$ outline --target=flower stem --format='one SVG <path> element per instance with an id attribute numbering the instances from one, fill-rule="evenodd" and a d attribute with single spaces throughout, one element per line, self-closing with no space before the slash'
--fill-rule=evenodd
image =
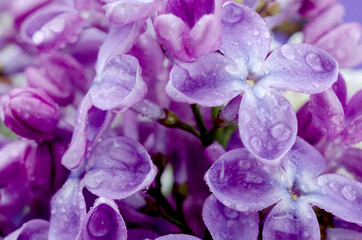
<path id="1" fill-rule="evenodd" d="M 200 139 L 204 147 L 205 147 L 209 146 L 212 142 L 212 139 L 209 138 L 208 131 L 205 124 L 199 107 L 197 104 L 192 104 L 191 106 L 197 125 L 197 126 L 200 132 Z"/>

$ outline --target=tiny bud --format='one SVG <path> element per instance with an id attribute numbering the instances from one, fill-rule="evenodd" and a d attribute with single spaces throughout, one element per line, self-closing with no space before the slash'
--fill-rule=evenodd
<path id="1" fill-rule="evenodd" d="M 2 103 L 4 122 L 6 126 L 19 135 L 26 138 L 38 140 L 49 139 L 53 139 L 53 131 L 57 124 L 59 119 L 58 105 L 41 89 L 27 88 L 16 88 L 9 92 L 8 96 L 7 96 L 2 99 Z"/>
<path id="2" fill-rule="evenodd" d="M 159 120 L 158 122 L 165 126 L 170 127 L 176 127 L 179 122 L 179 119 L 177 115 L 173 112 L 167 109 L 164 109 L 166 116 L 165 118 Z"/>

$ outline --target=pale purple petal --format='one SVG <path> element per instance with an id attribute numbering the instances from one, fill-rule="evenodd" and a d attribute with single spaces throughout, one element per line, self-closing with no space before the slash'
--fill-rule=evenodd
<path id="1" fill-rule="evenodd" d="M 356 144 L 362 141 L 362 115 L 360 115 L 355 118 L 346 125 L 345 129 L 341 134 L 337 140 L 336 138 L 336 142 L 339 143 L 351 146 L 351 145 Z"/>
<path id="2" fill-rule="evenodd" d="M 49 222 L 45 220 L 41 219 L 33 219 L 23 224 L 22 227 L 7 236 L 4 240 L 48 240 L 48 238 Z"/>
<path id="3" fill-rule="evenodd" d="M 309 18 L 314 17 L 324 10 L 325 9 L 332 5 L 336 3 L 337 0 L 317 0 L 319 1 L 311 0 L 304 0 L 302 5 L 299 11 L 302 16 L 305 17 Z"/>
<path id="4" fill-rule="evenodd" d="M 53 197 L 51 201 L 51 211 L 49 231 L 49 239 L 58 240 L 64 240 L 75 239 L 80 230 L 81 226 L 81 222 L 84 217 L 86 213 L 86 206 L 84 198 L 82 192 L 83 187 L 78 178 L 69 178 L 62 187 Z"/>
<path id="5" fill-rule="evenodd" d="M 166 236 L 159 237 L 153 240 L 202 240 L 194 236 L 183 234 L 170 234 L 168 235 L 164 235 Z"/>
<path id="6" fill-rule="evenodd" d="M 92 104 L 89 98 L 89 94 L 86 94 L 78 107 L 72 139 L 69 146 L 68 150 L 64 154 L 61 161 L 64 166 L 69 169 L 73 169 L 79 166 L 85 156 L 86 152 L 87 141 L 88 135 L 88 123 L 87 125 L 88 117 L 88 111 L 92 108 Z"/>
<path id="7" fill-rule="evenodd" d="M 130 55 L 118 55 L 108 61 L 104 68 L 98 77 L 99 77 L 100 81 L 98 85 L 94 86 L 90 92 L 90 98 L 93 105 L 102 110 L 110 110 L 114 109 L 120 112 L 123 112 L 136 103 L 143 99 L 147 92 L 147 87 L 143 80 L 140 67 L 137 59 Z"/>
<path id="8" fill-rule="evenodd" d="M 237 59 L 244 58 L 246 62 L 250 62 L 253 58 L 257 58 L 264 60 L 269 50 L 271 40 L 269 30 L 265 24 L 264 20 L 253 10 L 240 4 L 234 3 L 226 3 L 223 7 L 223 11 L 221 19 L 222 21 L 222 32 L 221 36 L 222 44 L 220 49 L 225 55 L 237 60 Z"/>
<path id="9" fill-rule="evenodd" d="M 346 105 L 347 93 L 346 83 L 344 79 L 341 74 L 338 74 L 338 79 L 332 86 L 333 91 L 335 92 L 343 107 L 347 106 Z"/>
<path id="10" fill-rule="evenodd" d="M 348 102 L 347 106 L 345 110 L 347 120 L 351 121 L 352 120 L 357 117 L 362 115 L 362 108 L 361 104 L 362 100 L 362 90 L 359 90 L 358 92 L 354 94 L 350 100 Z"/>
<path id="11" fill-rule="evenodd" d="M 241 3 L 244 5 L 250 8 L 255 9 L 257 6 L 259 2 L 258 0 L 245 0 Z"/>
<path id="12" fill-rule="evenodd" d="M 191 30 L 189 33 L 189 36 L 185 44 L 186 50 L 190 55 L 196 58 L 203 55 L 213 51 L 217 50 L 220 44 L 221 23 L 220 18 L 213 14 L 205 15 L 201 18 L 199 20 Z"/>
<path id="13" fill-rule="evenodd" d="M 259 212 L 242 212 L 236 211 L 227 207 L 217 200 L 215 196 L 210 195 L 206 200 L 203 206 L 202 213 L 203 220 L 206 226 L 209 230 L 214 240 L 230 240 L 234 239 L 243 240 L 255 240 L 258 238 L 259 230 Z"/>
<path id="14" fill-rule="evenodd" d="M 74 9 L 66 5 L 62 5 L 52 4 L 54 5 L 49 5 L 40 9 L 27 18 L 21 26 L 21 36 L 23 40 L 43 50 L 49 51 L 50 50 L 56 50 L 65 46 L 66 44 L 73 43 L 77 40 L 78 35 L 83 27 L 83 20 Z"/>
<path id="15" fill-rule="evenodd" d="M 229 101 L 220 111 L 218 117 L 223 120 L 223 121 L 228 122 L 232 121 L 236 116 L 238 113 L 240 107 L 240 103 L 242 98 L 241 95 L 238 95 L 238 96 Z"/>
<path id="16" fill-rule="evenodd" d="M 307 103 L 297 112 L 298 128 L 298 136 L 302 138 L 308 142 L 313 145 L 317 143 L 322 139 L 323 135 L 321 131 L 315 127 L 312 121 L 312 116 L 309 110 L 309 104 Z"/>
<path id="17" fill-rule="evenodd" d="M 242 82 L 239 77 L 229 72 L 237 69 L 237 64 L 232 60 L 220 54 L 212 53 L 203 56 L 193 63 L 181 63 L 174 66 L 170 74 L 170 80 L 166 88 L 166 91 L 168 95 L 172 100 L 180 102 L 185 102 L 190 104 L 197 103 L 204 106 L 218 106 L 223 104 L 235 97 L 243 90 L 245 83 Z M 240 73 L 244 75 L 248 74 Z"/>
<path id="18" fill-rule="evenodd" d="M 310 93 L 310 94 L 322 92 L 328 88 L 337 80 L 338 68 L 337 62 L 326 52 L 314 46 L 306 44 L 286 44 L 272 52 L 265 62 L 265 74 L 261 80 L 266 85 L 288 90 L 305 93 Z"/>
<path id="19" fill-rule="evenodd" d="M 335 228 L 327 228 L 326 233 L 326 240 L 358 240 L 362 239 L 362 232 L 359 232 L 351 229 Z"/>
<path id="20" fill-rule="evenodd" d="M 345 11 L 343 5 L 336 3 L 327 9 L 307 23 L 303 28 L 304 40 L 305 43 L 313 44 L 316 40 L 328 31 L 342 22 Z"/>
<path id="21" fill-rule="evenodd" d="M 318 151 L 318 150 L 301 138 L 297 137 L 295 143 L 292 147 L 290 151 L 286 154 L 282 161 L 284 168 L 286 172 L 295 172 L 297 177 L 296 181 L 301 185 L 316 177 L 322 173 L 326 166 L 326 162 L 322 155 Z"/>
<path id="22" fill-rule="evenodd" d="M 132 110 L 150 119 L 155 120 L 160 120 L 166 118 L 166 114 L 164 109 L 160 106 L 146 99 L 134 104 L 131 108 Z"/>
<path id="23" fill-rule="evenodd" d="M 280 25 L 285 21 L 289 21 L 287 20 L 295 15 L 296 15 L 300 7 L 303 0 L 288 0 L 281 2 L 276 2 L 279 3 L 280 12 L 269 16 L 265 16 L 264 19 L 269 29 L 272 29 L 279 25 Z M 273 2 L 271 1 L 269 0 L 269 2 Z"/>
<path id="24" fill-rule="evenodd" d="M 266 218 L 263 229 L 263 240 L 286 239 L 311 240 L 320 240 L 320 234 L 318 221 L 315 214 L 313 210 L 308 203 L 299 199 L 297 201 L 293 201 L 291 200 L 284 200 L 280 202 L 275 206 L 273 208 Z"/>
<path id="25" fill-rule="evenodd" d="M 265 88 L 265 95 L 261 98 L 256 97 L 253 93 L 246 91 L 243 96 L 240 106 L 238 124 L 239 122 L 239 128 L 240 136 L 245 147 L 259 158 L 266 164 L 278 164 L 280 159 L 292 146 L 294 144 L 297 132 L 297 121 L 294 110 L 291 105 L 280 93 L 273 89 L 269 88 Z"/>
<path id="26" fill-rule="evenodd" d="M 122 199 L 144 189 L 148 188 L 154 179 L 157 173 L 157 169 L 143 146 L 139 143 L 132 139 L 124 137 L 113 137 L 102 141 L 95 146 L 90 156 L 87 168 L 87 172 L 84 178 L 85 185 L 89 191 L 98 196 L 105 196 L 114 199 Z"/>
<path id="27" fill-rule="evenodd" d="M 153 22 L 157 37 L 160 42 L 169 53 L 175 58 L 185 61 L 189 61 L 195 59 L 187 53 L 185 48 L 184 41 L 188 36 L 190 31 L 190 27 L 178 17 L 172 14 L 165 14 L 159 16 L 155 18 L 154 22 Z"/>
<path id="28" fill-rule="evenodd" d="M 162 0 L 140 1 L 121 0 L 119 1 L 106 1 L 108 2 L 104 7 L 108 20 L 113 24 L 122 26 L 126 24 L 132 23 L 137 21 L 144 20 L 153 14 L 157 11 L 162 9 Z"/>
<path id="29" fill-rule="evenodd" d="M 215 141 L 209 146 L 205 148 L 204 152 L 209 162 L 212 164 L 222 155 L 225 153 L 225 149 L 224 148 L 219 142 Z"/>
<path id="30" fill-rule="evenodd" d="M 325 91 L 320 93 L 310 95 L 309 109 L 311 113 L 313 118 L 313 122 L 314 126 L 321 130 L 324 135 L 328 136 L 332 139 L 334 139 L 343 131 L 345 122 L 344 110 L 343 107 L 334 91 L 330 88 Z"/>
<path id="31" fill-rule="evenodd" d="M 127 240 L 132 240 L 149 239 L 154 239 L 158 237 L 159 235 L 152 231 L 147 229 L 128 229 L 127 234 Z"/>
<path id="32" fill-rule="evenodd" d="M 339 64 L 340 68 L 347 68 L 355 66 L 362 62 L 362 28 L 360 23 L 354 22 L 352 23 L 346 23 L 339 26 L 335 28 L 316 41 L 314 45 L 323 49 L 329 53 Z"/>
<path id="33" fill-rule="evenodd" d="M 76 240 L 92 240 L 96 239 L 119 240 L 127 240 L 127 231 L 125 223 L 122 217 L 119 212 L 118 207 L 114 201 L 110 199 L 103 197 L 99 197 L 96 201 L 93 207 L 87 214 L 84 219 L 82 225 L 81 231 Z"/>
<path id="34" fill-rule="evenodd" d="M 362 184 L 354 180 L 348 178 L 344 176 L 335 174 L 325 174 L 316 178 L 315 183 L 315 191 L 303 197 L 312 204 L 317 206 L 346 221 L 357 223 L 362 223 L 362 209 L 361 205 L 362 197 Z"/>
<path id="35" fill-rule="evenodd" d="M 339 163 L 350 172 L 361 182 L 362 180 L 362 164 L 361 166 L 362 160 L 362 149 L 358 148 L 356 148 L 350 147 L 352 148 L 348 148 L 344 151 L 343 152 L 341 156 L 338 156 L 338 163 Z"/>
<path id="36" fill-rule="evenodd" d="M 268 173 L 246 149 L 236 149 L 228 152 L 221 156 L 212 166 L 205 175 L 205 180 L 210 189 L 214 194 L 216 198 L 226 206 L 235 210 L 242 211 L 254 211 L 261 210 L 280 200 L 286 193 L 284 189 L 280 186 L 278 182 L 270 177 Z"/>
<path id="37" fill-rule="evenodd" d="M 117 27 L 113 26 L 111 27 L 107 37 L 104 41 L 99 50 L 98 56 L 95 68 L 97 74 L 101 74 L 101 72 L 104 68 L 108 61 L 112 59 L 118 55 L 127 53 L 133 46 L 137 40 L 140 35 L 145 31 L 145 25 L 142 21 L 137 23 L 131 24 L 121 27 Z"/>

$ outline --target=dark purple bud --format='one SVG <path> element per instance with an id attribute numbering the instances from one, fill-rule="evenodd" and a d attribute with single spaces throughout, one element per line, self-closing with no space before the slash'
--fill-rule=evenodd
<path id="1" fill-rule="evenodd" d="M 8 93 L 8 95 L 2 99 L 3 114 L 5 125 L 19 135 L 26 138 L 38 140 L 49 139 L 53 138 L 53 131 L 58 123 L 59 117 L 58 105 L 41 89 L 27 88 L 17 88 Z"/>

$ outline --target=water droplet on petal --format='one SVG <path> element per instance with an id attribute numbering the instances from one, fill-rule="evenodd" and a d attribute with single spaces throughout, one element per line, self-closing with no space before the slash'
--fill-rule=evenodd
<path id="1" fill-rule="evenodd" d="M 45 36 L 43 32 L 42 31 L 38 31 L 32 36 L 32 40 L 35 45 L 40 45 L 45 40 Z"/>
<path id="2" fill-rule="evenodd" d="M 270 39 L 270 35 L 269 31 L 268 31 L 264 33 L 264 37 L 268 39 L 269 37 Z"/>
<path id="3" fill-rule="evenodd" d="M 283 123 L 280 123 L 276 125 L 271 129 L 271 134 L 272 136 L 280 141 L 286 141 L 291 136 L 292 132 L 292 130 L 287 125 Z"/>
<path id="4" fill-rule="evenodd" d="M 310 68 L 314 70 L 315 71 L 321 71 L 323 70 L 320 57 L 317 54 L 313 53 L 309 53 L 306 57 L 306 61 Z"/>
<path id="5" fill-rule="evenodd" d="M 250 210 L 249 209 L 249 207 L 245 205 L 241 204 L 237 204 L 236 207 L 237 210 L 243 212 Z"/>
<path id="6" fill-rule="evenodd" d="M 329 187 L 334 191 L 338 191 L 339 189 L 339 184 L 337 182 L 333 181 L 329 183 Z"/>
<path id="7" fill-rule="evenodd" d="M 331 118 L 331 119 L 333 123 L 338 124 L 342 124 L 344 119 L 344 116 L 341 114 L 337 114 L 335 115 Z"/>
<path id="8" fill-rule="evenodd" d="M 231 203 L 227 201 L 223 201 L 222 203 L 227 207 L 230 207 L 231 205 Z"/>
<path id="9" fill-rule="evenodd" d="M 249 161 L 239 161 L 238 165 L 240 169 L 245 170 L 246 170 L 250 169 L 251 165 Z"/>
<path id="10" fill-rule="evenodd" d="M 260 30 L 255 29 L 253 32 L 254 37 L 255 36 L 258 36 L 260 32 L 258 31 Z"/>
<path id="11" fill-rule="evenodd" d="M 289 59 L 294 59 L 295 57 L 295 53 L 294 48 L 290 45 L 283 45 L 281 48 L 281 55 L 286 58 Z"/>
<path id="12" fill-rule="evenodd" d="M 50 26 L 49 27 L 50 30 L 56 33 L 61 33 L 64 29 L 65 25 L 65 21 L 64 19 L 60 19 L 56 21 L 52 21 Z"/>
<path id="13" fill-rule="evenodd" d="M 88 230 L 91 235 L 95 237 L 100 237 L 104 236 L 108 233 L 111 226 L 111 222 L 108 216 L 104 212 L 95 210 L 91 216 L 88 223 Z"/>
<path id="14" fill-rule="evenodd" d="M 346 186 L 342 189 L 342 193 L 345 198 L 349 201 L 352 201 L 356 199 L 356 193 L 355 189 L 351 186 L 348 185 Z"/>
<path id="15" fill-rule="evenodd" d="M 242 20 L 244 16 L 244 12 L 243 12 L 242 8 L 235 4 L 229 4 L 224 7 L 223 12 L 222 21 L 229 23 L 234 23 Z"/>
<path id="16" fill-rule="evenodd" d="M 234 219 L 238 217 L 239 215 L 240 214 L 236 211 L 227 207 L 226 206 L 223 210 L 223 212 L 224 216 L 230 219 Z"/>
<path id="17" fill-rule="evenodd" d="M 257 151 L 260 151 L 262 147 L 262 142 L 260 138 L 255 136 L 253 137 L 251 137 L 250 140 L 250 144 L 253 149 Z"/>
<path id="18" fill-rule="evenodd" d="M 256 97 L 258 97 L 260 99 L 264 97 L 266 95 L 266 91 L 265 87 L 261 86 L 257 84 L 253 87 L 253 91 Z"/>

